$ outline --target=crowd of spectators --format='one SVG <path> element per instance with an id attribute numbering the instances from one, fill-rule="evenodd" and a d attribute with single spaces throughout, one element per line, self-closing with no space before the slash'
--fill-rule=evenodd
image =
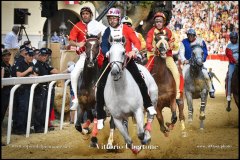
<path id="1" fill-rule="evenodd" d="M 238 16 L 239 13 L 238 8 L 238 1 L 173 1 L 173 6 L 172 15 L 173 15 L 168 27 L 173 30 L 176 34 L 176 38 L 179 42 L 186 37 L 186 32 L 189 28 L 193 28 L 196 30 L 197 36 L 201 36 L 205 41 L 207 45 L 209 54 L 225 54 L 225 49 L 230 40 L 229 36 L 230 32 L 234 31 L 238 32 L 238 25 L 239 21 Z"/>

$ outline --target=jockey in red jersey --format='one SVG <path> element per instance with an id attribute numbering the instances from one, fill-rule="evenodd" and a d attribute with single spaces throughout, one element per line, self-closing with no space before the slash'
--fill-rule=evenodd
<path id="1" fill-rule="evenodd" d="M 171 30 L 166 27 L 166 16 L 161 12 L 157 12 L 154 16 L 154 27 L 152 27 L 149 31 L 147 35 L 146 46 L 147 44 L 148 55 L 149 59 L 147 64 L 146 65 L 147 67 L 150 72 L 153 67 L 154 62 L 153 60 L 154 56 L 153 55 L 155 51 L 156 45 L 155 38 L 155 34 L 162 32 L 166 34 L 169 40 L 168 41 L 169 48 L 166 54 L 167 55 L 166 62 L 167 67 L 168 67 L 172 74 L 176 83 L 176 90 L 177 92 L 176 99 L 179 99 L 180 97 L 180 92 L 179 88 L 180 82 L 180 75 L 177 66 L 174 61 L 173 58 L 172 50 L 175 44 L 174 43 L 175 39 L 173 35 Z"/>
<path id="2" fill-rule="evenodd" d="M 83 7 L 80 12 L 81 21 L 76 24 L 72 29 L 70 32 L 69 40 L 69 44 L 72 46 L 76 46 L 78 48 L 77 52 L 80 56 L 79 55 L 79 59 L 75 65 L 75 67 L 71 73 L 71 83 L 73 91 L 74 97 L 72 101 L 73 103 L 72 108 L 71 106 L 70 110 L 76 110 L 78 105 L 77 90 L 77 84 L 79 76 L 83 69 L 86 56 L 85 50 L 86 36 L 88 34 L 92 34 L 92 26 L 89 30 L 89 25 L 92 24 L 91 26 L 95 25 L 96 26 L 94 27 L 99 29 L 97 32 L 104 28 L 105 26 L 95 20 L 92 20 L 93 14 L 93 13 L 89 7 Z M 96 30 L 94 31 L 93 31 L 96 36 Z"/>
<path id="3" fill-rule="evenodd" d="M 151 116 L 155 115 L 156 111 L 154 107 L 148 94 L 148 90 L 144 80 L 139 72 L 138 68 L 133 59 L 136 57 L 136 53 L 141 49 L 141 44 L 135 33 L 133 29 L 124 24 L 121 24 L 121 13 L 119 9 L 115 8 L 112 8 L 108 11 L 107 16 L 108 22 L 110 26 L 106 29 L 103 35 L 102 40 L 101 46 L 104 57 L 105 57 L 103 65 L 103 70 L 107 67 L 108 63 L 108 52 L 111 46 L 111 45 L 108 40 L 108 39 L 110 35 L 114 38 L 112 39 L 117 39 L 123 37 L 124 35 L 126 42 L 125 44 L 126 54 L 130 60 L 129 61 L 126 67 L 133 77 L 136 82 L 139 86 L 143 99 L 144 103 L 144 107 L 145 107 Z M 97 88 L 97 95 L 96 93 L 97 101 L 97 115 L 98 123 L 97 128 L 102 130 L 103 126 L 103 118 L 104 120 L 106 114 L 103 108 L 104 106 L 104 90 L 109 72 L 110 72 L 110 68 L 107 68 L 99 82 Z M 133 50 L 132 47 L 132 43 L 135 47 Z"/>

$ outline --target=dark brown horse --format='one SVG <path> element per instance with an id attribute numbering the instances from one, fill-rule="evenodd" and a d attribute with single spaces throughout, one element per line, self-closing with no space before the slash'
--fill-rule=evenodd
<path id="1" fill-rule="evenodd" d="M 168 50 L 168 46 L 166 45 L 168 40 L 166 35 L 161 34 L 163 33 L 157 33 L 159 34 L 155 34 L 155 39 L 157 46 L 157 50 L 155 53 L 154 64 L 153 68 L 151 72 L 158 86 L 158 97 L 157 112 L 157 116 L 156 116 L 158 120 L 160 125 L 160 130 L 165 134 L 163 135 L 168 136 L 169 128 L 171 129 L 173 127 L 177 120 L 176 111 L 176 84 L 172 74 L 170 70 L 167 68 L 166 63 L 166 51 Z M 181 97 L 177 102 L 179 109 L 179 116 L 182 126 L 182 131 L 186 129 L 185 128 L 184 122 L 185 118 L 183 112 L 184 105 L 183 100 L 183 95 L 181 92 Z M 168 128 L 165 127 L 163 118 L 162 111 L 164 107 L 170 107 L 172 114 L 171 123 L 167 122 L 166 124 Z"/>
<path id="2" fill-rule="evenodd" d="M 100 36 L 87 36 L 86 42 L 85 47 L 86 45 L 86 57 L 84 67 L 80 78 L 81 80 L 79 83 L 78 92 L 78 96 L 80 108 L 80 111 L 78 108 L 78 112 L 77 121 L 75 127 L 79 132 L 83 133 L 90 133 L 89 125 L 90 125 L 94 118 L 95 117 L 96 117 L 94 113 L 95 109 L 96 102 L 95 97 L 95 93 L 94 86 L 97 80 L 99 75 L 99 71 L 97 58 L 99 54 L 100 44 L 99 40 Z M 83 120 L 83 116 L 86 111 L 87 113 L 87 120 L 82 126 Z"/>
<path id="3" fill-rule="evenodd" d="M 232 76 L 231 83 L 231 91 L 233 95 L 233 97 L 238 108 L 239 108 L 239 80 L 238 76 L 239 72 L 238 69 L 239 71 L 239 66 L 238 62 L 235 66 L 235 68 Z M 231 101 L 228 101 L 228 105 L 226 109 L 228 112 L 231 111 L 231 106 L 230 108 Z"/>

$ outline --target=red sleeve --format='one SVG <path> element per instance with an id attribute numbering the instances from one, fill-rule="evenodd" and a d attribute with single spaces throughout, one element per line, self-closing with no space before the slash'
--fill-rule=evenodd
<path id="1" fill-rule="evenodd" d="M 151 29 L 150 30 L 147 34 L 146 45 L 148 51 L 151 52 L 153 47 L 152 44 L 154 31 L 155 27 L 154 27 Z"/>
<path id="2" fill-rule="evenodd" d="M 230 63 L 234 63 L 235 65 L 236 61 L 233 57 L 233 53 L 231 49 L 227 48 L 226 48 L 225 52 L 227 57 L 228 57 Z"/>
<path id="3" fill-rule="evenodd" d="M 130 40 L 130 42 L 126 42 L 126 43 L 130 43 L 126 45 L 126 51 L 128 52 L 132 50 L 132 45 L 130 44 L 133 44 L 140 52 L 141 48 L 141 43 L 137 36 L 136 35 L 133 29 L 132 28 L 127 26 L 128 25 L 123 25 L 123 31 L 124 29 L 126 34 L 124 35 L 129 38 L 128 39 Z M 129 47 L 131 48 L 128 48 Z"/>

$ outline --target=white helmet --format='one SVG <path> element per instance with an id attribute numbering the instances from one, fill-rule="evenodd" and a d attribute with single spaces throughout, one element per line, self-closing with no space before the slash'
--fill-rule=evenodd
<path id="1" fill-rule="evenodd" d="M 128 23 L 132 25 L 132 20 L 127 16 L 123 17 L 123 18 L 121 22 L 122 23 Z"/>
<path id="2" fill-rule="evenodd" d="M 106 16 L 116 16 L 120 18 L 121 17 L 121 13 L 120 9 L 116 8 L 113 8 L 109 9 L 109 10 Z"/>

